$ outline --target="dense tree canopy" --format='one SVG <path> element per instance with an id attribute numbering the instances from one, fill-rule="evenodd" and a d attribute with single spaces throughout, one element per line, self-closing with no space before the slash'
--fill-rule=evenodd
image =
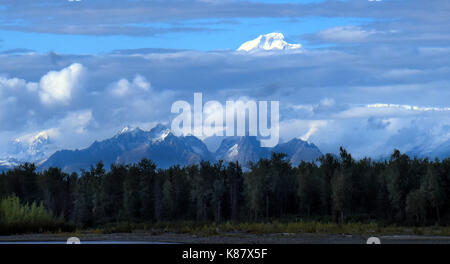
<path id="1" fill-rule="evenodd" d="M 137 164 L 112 166 L 107 171 L 101 162 L 87 170 L 69 175 L 57 167 L 38 172 L 34 164 L 25 163 L 0 175 L 0 199 L 16 195 L 23 204 L 39 203 L 66 221 L 88 227 L 125 220 L 135 222 L 172 220 L 227 221 L 263 221 L 277 219 L 312 219 L 337 222 L 356 221 L 376 221 L 387 223 L 418 225 L 433 224 L 450 224 L 450 159 L 431 161 L 427 159 L 413 159 L 395 150 L 388 161 L 374 161 L 367 159 L 356 160 L 342 147 L 339 158 L 328 153 L 315 162 L 303 162 L 293 167 L 285 158 L 285 154 L 273 153 L 270 159 L 262 159 L 249 165 L 249 169 L 243 171 L 240 163 L 208 162 L 183 167 L 175 166 L 161 170 L 152 161 L 144 159 Z"/>

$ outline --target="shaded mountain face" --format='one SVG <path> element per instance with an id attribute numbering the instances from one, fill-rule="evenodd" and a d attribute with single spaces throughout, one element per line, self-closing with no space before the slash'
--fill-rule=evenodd
<path id="1" fill-rule="evenodd" d="M 160 167 L 165 168 L 175 165 L 182 165 L 196 164 L 203 160 L 210 161 L 223 160 L 227 162 L 232 161 L 237 161 L 246 167 L 250 161 L 256 162 L 261 158 L 269 158 L 272 151 L 286 153 L 293 165 L 297 165 L 301 160 L 310 161 L 314 160 L 322 154 L 315 145 L 296 139 L 279 145 L 274 148 L 264 148 L 260 146 L 260 141 L 255 137 L 248 136 L 242 137 L 229 137 L 223 140 L 216 153 L 211 153 L 201 140 L 193 136 L 176 136 L 171 133 L 170 129 L 162 125 L 158 125 L 149 131 L 145 131 L 139 128 L 133 129 L 126 127 L 113 137 L 102 141 L 97 141 L 87 148 L 80 150 L 62 150 L 55 153 L 42 163 L 39 169 L 47 169 L 51 167 L 58 167 L 67 172 L 79 171 L 81 169 L 87 169 L 101 160 L 107 169 L 113 164 L 130 164 L 139 162 L 144 158 L 150 159 Z"/>
<path id="2" fill-rule="evenodd" d="M 260 142 L 256 137 L 247 136 L 241 137 L 228 138 L 223 141 L 216 153 L 216 160 L 233 161 L 237 161 L 245 167 L 250 161 L 255 162 L 262 158 L 269 158 L 272 152 L 287 153 L 287 158 L 294 166 L 298 165 L 301 161 L 314 161 L 322 155 L 321 151 L 313 144 L 297 139 L 293 139 L 288 142 L 280 144 L 272 148 L 266 148 L 260 147 Z"/>
<path id="3" fill-rule="evenodd" d="M 450 140 L 448 141 L 445 142 L 445 143 L 434 149 L 430 156 L 433 157 L 433 156 L 438 158 L 440 159 L 444 159 L 450 157 Z"/>
<path id="4" fill-rule="evenodd" d="M 86 169 L 97 163 L 101 160 L 108 169 L 111 164 L 118 163 L 126 164 L 139 162 L 143 158 L 148 158 L 152 160 L 160 167 L 165 168 L 175 164 L 185 165 L 195 163 L 204 160 L 211 160 L 212 155 L 200 140 L 191 136 L 181 137 L 177 137 L 172 134 L 168 128 L 162 125 L 159 125 L 149 131 L 145 131 L 139 128 L 133 129 L 126 127 L 120 133 L 109 139 L 99 142 L 97 141 L 87 148 L 82 150 L 66 150 L 58 151 L 46 160 L 40 167 L 40 169 L 46 169 L 50 167 L 59 167 L 68 172 L 77 171 L 81 169 Z"/>
<path id="5" fill-rule="evenodd" d="M 143 157 L 147 157 L 157 164 L 159 167 L 166 168 L 176 164 L 179 165 L 186 165 L 198 163 L 203 160 L 211 160 L 213 156 L 209 151 L 202 141 L 197 138 L 192 136 L 182 137 L 177 137 L 169 132 L 161 138 L 145 143 L 138 147 L 119 155 L 116 161 L 117 163 L 126 164 L 139 162 Z"/>
<path id="6" fill-rule="evenodd" d="M 270 157 L 270 152 L 268 148 L 264 148 L 260 146 L 260 142 L 256 137 L 250 136 L 243 137 L 233 137 L 224 139 L 216 152 L 216 160 L 233 161 L 237 161 L 245 167 L 250 161 L 254 162 L 262 158 L 266 158 Z"/>
<path id="7" fill-rule="evenodd" d="M 405 153 L 411 157 L 425 158 L 429 158 L 432 160 L 436 158 L 441 159 L 441 160 L 450 157 L 450 140 L 447 140 L 438 145 L 434 144 L 424 144 L 413 147 L 413 148 Z"/>
<path id="8" fill-rule="evenodd" d="M 314 161 L 322 155 L 322 154 L 318 147 L 311 143 L 302 140 L 297 138 L 295 138 L 289 141 L 278 145 L 273 148 L 273 151 L 287 154 L 287 157 L 294 166 L 296 166 L 302 161 Z"/>

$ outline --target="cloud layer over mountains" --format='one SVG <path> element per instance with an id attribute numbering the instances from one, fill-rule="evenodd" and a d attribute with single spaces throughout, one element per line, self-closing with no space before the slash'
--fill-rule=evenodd
<path id="1" fill-rule="evenodd" d="M 302 43 L 301 52 L 281 51 L 246 53 L 233 51 L 240 45 L 230 45 L 227 50 L 201 51 L 187 50 L 182 43 L 166 39 L 178 49 L 170 49 L 168 44 L 157 49 L 148 48 L 120 50 L 98 54 L 44 53 L 34 52 L 25 46 L 1 51 L 0 59 L 0 157 L 8 154 L 10 142 L 17 138 L 30 137 L 46 132 L 51 139 L 50 149 L 87 147 L 95 140 L 107 139 L 126 124 L 149 129 L 158 123 L 167 123 L 171 120 L 170 107 L 175 100 L 193 101 L 193 92 L 203 92 L 204 101 L 215 100 L 223 103 L 229 99 L 280 100 L 280 137 L 285 141 L 297 137 L 313 142 L 324 152 L 337 152 L 341 144 L 358 157 L 368 155 L 375 157 L 387 155 L 395 148 L 405 151 L 429 153 L 448 145 L 450 138 L 450 120 L 448 99 L 450 95 L 450 69 L 448 58 L 450 54 L 450 3 L 446 1 L 321 1 L 313 3 L 264 3 L 255 1 L 86 1 L 75 3 L 47 0 L 41 5 L 28 1 L 0 1 L 0 30 L 8 31 L 90 36 L 149 36 L 169 35 L 175 32 L 195 33 L 207 31 L 208 42 L 217 42 L 211 32 L 232 30 L 237 35 L 245 27 L 241 19 L 283 19 L 283 25 L 287 27 L 312 17 L 322 19 L 355 17 L 363 20 L 360 24 L 331 25 L 307 34 L 286 34 L 289 43 Z M 258 32 L 240 43 L 253 39 L 268 32 Z"/>
<path id="2" fill-rule="evenodd" d="M 186 100 L 192 102 L 194 92 L 203 92 L 204 100 L 217 100 L 223 103 L 229 99 L 280 100 L 281 136 L 285 141 L 297 136 L 315 143 L 324 151 L 336 151 L 339 145 L 347 146 L 351 152 L 362 155 L 373 154 L 383 154 L 397 147 L 406 150 L 417 142 L 435 144 L 449 139 L 449 110 L 447 106 L 450 91 L 448 90 L 450 69 L 441 59 L 448 53 L 446 49 L 417 48 L 401 49 L 385 47 L 383 53 L 373 56 L 378 47 L 373 47 L 361 54 L 343 49 L 306 50 L 302 53 L 281 53 L 268 56 L 246 55 L 234 52 L 200 52 L 152 53 L 128 55 L 88 55 L 84 56 L 41 54 L 3 56 L 9 65 L 2 64 L 0 71 L 11 73 L 0 78 L 0 120 L 3 125 L 0 133 L 3 140 L 27 134 L 54 130 L 54 143 L 60 147 L 73 148 L 85 146 L 94 140 L 108 137 L 125 124 L 138 125 L 148 129 L 160 122 L 168 123 L 171 117 L 170 106 L 176 100 Z M 394 55 L 397 59 L 388 63 L 383 62 Z M 409 139 L 405 143 L 395 138 Z"/>

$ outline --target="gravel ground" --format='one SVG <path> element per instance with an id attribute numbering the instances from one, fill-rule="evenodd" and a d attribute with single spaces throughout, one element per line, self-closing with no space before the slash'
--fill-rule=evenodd
<path id="1" fill-rule="evenodd" d="M 167 233 L 155 235 L 147 233 L 117 233 L 115 234 L 36 234 L 24 235 L 0 236 L 0 243 L 5 244 L 5 243 L 30 242 L 34 243 L 45 242 L 62 242 L 66 241 L 68 237 L 75 236 L 79 237 L 82 243 L 84 241 L 92 243 L 152 243 L 183 243 L 206 244 L 226 244 L 230 243 L 239 244 L 365 244 L 368 237 L 364 236 L 340 235 L 302 234 L 290 234 L 286 233 L 280 234 L 272 234 L 258 235 L 242 233 L 229 233 L 211 236 L 200 236 L 188 234 L 183 234 Z M 393 235 L 389 236 L 380 236 L 381 243 L 384 244 L 450 244 L 450 236 L 422 236 L 400 235 Z"/>

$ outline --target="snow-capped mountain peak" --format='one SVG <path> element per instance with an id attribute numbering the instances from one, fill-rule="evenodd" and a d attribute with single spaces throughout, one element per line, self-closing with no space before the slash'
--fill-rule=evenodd
<path id="1" fill-rule="evenodd" d="M 165 139 L 171 132 L 171 130 L 167 128 L 168 129 L 161 130 L 159 133 L 159 135 L 155 135 L 157 136 L 152 140 L 155 141 L 161 141 L 165 140 Z"/>
<path id="2" fill-rule="evenodd" d="M 302 48 L 300 44 L 292 44 L 288 43 L 284 40 L 284 36 L 282 33 L 278 33 L 270 33 L 265 35 L 261 35 L 253 40 L 248 41 L 242 44 L 238 49 L 238 51 L 245 51 L 249 52 L 254 51 L 259 51 L 263 50 L 267 51 L 274 50 L 293 50 Z"/>
<path id="3" fill-rule="evenodd" d="M 166 139 L 166 137 L 170 135 L 171 134 L 171 130 L 166 126 L 161 124 L 158 124 L 149 131 L 151 139 L 154 142 L 162 141 Z"/>
<path id="4" fill-rule="evenodd" d="M 15 139 L 10 142 L 9 149 L 7 154 L 13 159 L 18 161 L 22 161 L 37 162 L 46 158 L 49 153 L 49 149 L 51 142 L 49 131 L 44 131 L 34 134 L 28 134 Z"/>
<path id="5" fill-rule="evenodd" d="M 50 137 L 49 136 L 47 131 L 43 131 L 33 135 L 29 135 L 23 136 L 14 140 L 15 143 L 22 143 L 32 145 L 38 145 L 43 144 L 48 142 Z"/>
<path id="6" fill-rule="evenodd" d="M 119 135 L 122 134 L 129 132 L 132 128 L 130 126 L 126 125 L 126 126 L 122 128 L 120 132 L 118 133 Z"/>
<path id="7" fill-rule="evenodd" d="M 177 137 L 172 134 L 170 129 L 163 125 L 158 125 L 148 131 L 139 128 L 131 129 L 122 129 L 123 133 L 104 140 L 95 142 L 85 149 L 77 150 L 61 150 L 56 152 L 40 165 L 40 169 L 46 169 L 52 167 L 58 167 L 68 172 L 77 171 L 80 169 L 85 169 L 101 160 L 107 169 L 111 164 L 131 164 L 139 162 L 143 158 L 148 158 L 155 162 L 159 167 L 168 167 L 176 164 L 183 165 L 197 163 L 203 160 L 211 160 L 212 155 L 202 141 L 194 137 Z"/>
<path id="8" fill-rule="evenodd" d="M 288 142 L 279 144 L 273 148 L 265 148 L 260 146 L 260 142 L 257 137 L 247 136 L 242 137 L 232 137 L 224 139 L 216 152 L 216 160 L 233 161 L 237 161 L 246 168 L 250 161 L 255 162 L 262 158 L 270 158 L 271 152 L 283 153 L 287 154 L 287 158 L 295 167 L 302 161 L 314 161 L 322 155 L 319 149 L 313 144 L 297 139 L 293 139 Z"/>
<path id="9" fill-rule="evenodd" d="M 142 133 L 139 132 L 145 132 L 139 127 L 134 127 L 127 125 L 126 125 L 114 136 L 117 138 L 126 135 L 136 136 Z"/>
<path id="10" fill-rule="evenodd" d="M 256 137 L 252 136 L 244 136 L 242 137 L 229 137 L 224 139 L 219 147 L 216 152 L 216 160 L 233 161 L 238 161 L 241 165 L 247 166 L 250 161 L 256 161 L 260 158 L 265 158 L 269 157 L 270 153 L 269 149 L 260 146 L 260 141 Z"/>

